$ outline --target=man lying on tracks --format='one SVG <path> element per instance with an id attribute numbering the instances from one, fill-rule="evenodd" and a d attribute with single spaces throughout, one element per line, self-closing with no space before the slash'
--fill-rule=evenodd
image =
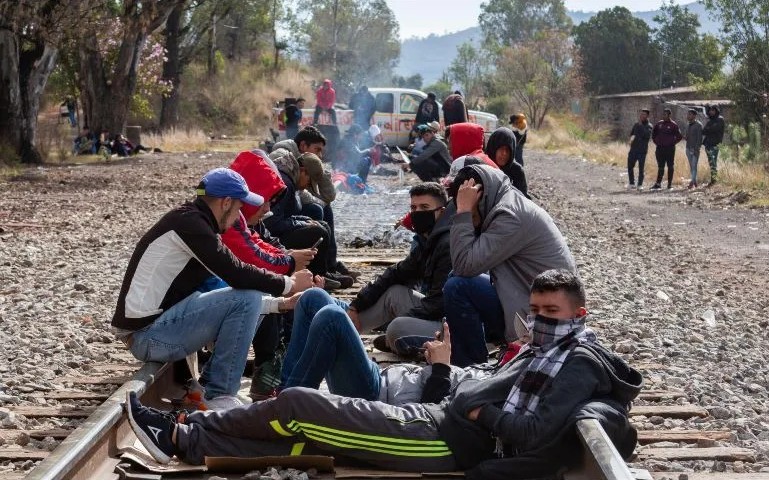
<path id="1" fill-rule="evenodd" d="M 448 197 L 443 186 L 433 182 L 417 184 L 409 190 L 411 219 L 415 233 L 415 245 L 404 259 L 389 267 L 373 281 L 361 289 L 348 308 L 348 314 L 359 331 L 364 332 L 389 323 L 386 336 L 378 337 L 373 344 L 382 351 L 392 350 L 401 355 L 409 353 L 397 348 L 395 341 L 403 336 L 425 336 L 432 339 L 435 331 L 440 329 L 440 322 L 444 315 L 443 287 L 451 269 L 451 260 L 449 252 L 449 232 L 453 206 L 448 206 Z"/>
<path id="2" fill-rule="evenodd" d="M 341 464 L 347 457 L 376 468 L 421 472 L 442 472 L 465 469 L 469 478 L 495 479 L 536 478 L 552 475 L 575 462 L 582 452 L 573 429 L 577 419 L 598 418 L 623 455 L 631 454 L 637 437 L 627 418 L 628 403 L 638 395 L 642 384 L 641 375 L 599 344 L 593 332 L 586 328 L 585 292 L 579 278 L 569 270 L 550 270 L 536 277 L 530 290 L 530 346 L 492 377 L 464 380 L 439 404 L 410 403 L 400 406 L 327 394 L 308 388 L 288 388 L 272 399 L 220 412 L 194 412 L 183 418 L 142 406 L 133 392 L 127 392 L 128 419 L 138 438 L 158 462 L 167 463 L 174 454 L 188 463 L 202 464 L 205 456 L 251 457 L 269 455 L 325 454 L 334 456 Z"/>
<path id="3" fill-rule="evenodd" d="M 241 405 L 236 395 L 249 348 L 260 318 L 263 293 L 280 296 L 305 290 L 313 284 L 312 273 L 304 269 L 289 277 L 275 274 L 239 261 L 222 243 L 219 234 L 231 227 L 238 218 L 242 204 L 261 206 L 265 199 L 249 190 L 243 176 L 229 169 L 220 168 L 209 171 L 197 187 L 197 199 L 181 206 L 164 215 L 139 241 L 128 264 L 112 323 L 118 337 L 123 340 L 136 358 L 143 361 L 173 362 L 179 360 L 214 341 L 214 351 L 202 374 L 206 381 L 206 404 L 212 409 Z M 230 287 L 203 293 L 195 290 L 213 274 L 224 280 Z"/>

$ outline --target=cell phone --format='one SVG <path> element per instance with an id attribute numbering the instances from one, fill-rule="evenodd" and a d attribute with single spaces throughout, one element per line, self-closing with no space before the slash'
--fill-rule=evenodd
<path id="1" fill-rule="evenodd" d="M 309 248 L 313 249 L 318 247 L 323 241 L 323 237 L 321 237 Z"/>

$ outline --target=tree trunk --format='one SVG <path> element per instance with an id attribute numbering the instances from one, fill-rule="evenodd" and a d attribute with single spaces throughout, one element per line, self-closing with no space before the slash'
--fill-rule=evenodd
<path id="1" fill-rule="evenodd" d="M 216 52 L 217 48 L 216 43 L 216 30 L 217 16 L 216 12 L 213 12 L 211 18 L 211 24 L 208 37 L 207 56 L 207 75 L 210 77 L 216 76 L 218 72 L 218 66 L 216 60 Z"/>
<path id="2" fill-rule="evenodd" d="M 167 95 L 163 96 L 162 100 L 160 120 L 159 126 L 162 131 L 174 128 L 178 122 L 179 91 L 182 69 L 182 65 L 180 47 L 180 26 L 184 9 L 184 3 L 179 3 L 172 11 L 166 23 L 165 34 L 165 39 L 166 59 L 163 66 L 163 79 L 171 82 L 172 88 L 171 92 Z"/>
<path id="3" fill-rule="evenodd" d="M 35 144 L 37 128 L 37 118 L 42 94 L 48 79 L 55 66 L 57 49 L 40 41 L 33 43 L 32 47 L 22 51 L 19 46 L 19 37 L 12 31 L 0 28 L 0 111 L 7 112 L 0 116 L 0 141 L 14 149 L 23 163 L 42 163 L 42 158 Z"/>

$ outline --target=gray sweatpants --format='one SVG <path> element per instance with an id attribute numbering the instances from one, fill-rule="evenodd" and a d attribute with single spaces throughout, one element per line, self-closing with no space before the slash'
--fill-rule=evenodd
<path id="1" fill-rule="evenodd" d="M 383 325 L 398 317 L 404 316 L 411 308 L 417 306 L 424 295 L 408 287 L 401 285 L 393 285 L 384 292 L 375 304 L 363 311 L 359 312 L 358 317 L 360 321 L 363 333 Z"/>
<path id="2" fill-rule="evenodd" d="M 457 470 L 455 459 L 445 442 L 439 438 L 437 425 L 421 404 L 408 404 L 398 407 L 375 401 L 369 401 L 321 393 L 314 389 L 295 387 L 282 391 L 276 398 L 221 412 L 195 412 L 189 415 L 185 424 L 179 426 L 177 432 L 177 447 L 183 460 L 192 464 L 204 464 L 204 456 L 254 457 L 272 455 L 327 454 L 343 461 L 345 456 L 378 468 L 420 472 L 443 472 Z"/>

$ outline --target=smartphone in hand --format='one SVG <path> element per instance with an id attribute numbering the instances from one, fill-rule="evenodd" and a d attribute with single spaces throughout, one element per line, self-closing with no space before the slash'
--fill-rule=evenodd
<path id="1" fill-rule="evenodd" d="M 321 237 L 309 248 L 313 249 L 318 247 L 323 241 L 323 237 Z"/>

